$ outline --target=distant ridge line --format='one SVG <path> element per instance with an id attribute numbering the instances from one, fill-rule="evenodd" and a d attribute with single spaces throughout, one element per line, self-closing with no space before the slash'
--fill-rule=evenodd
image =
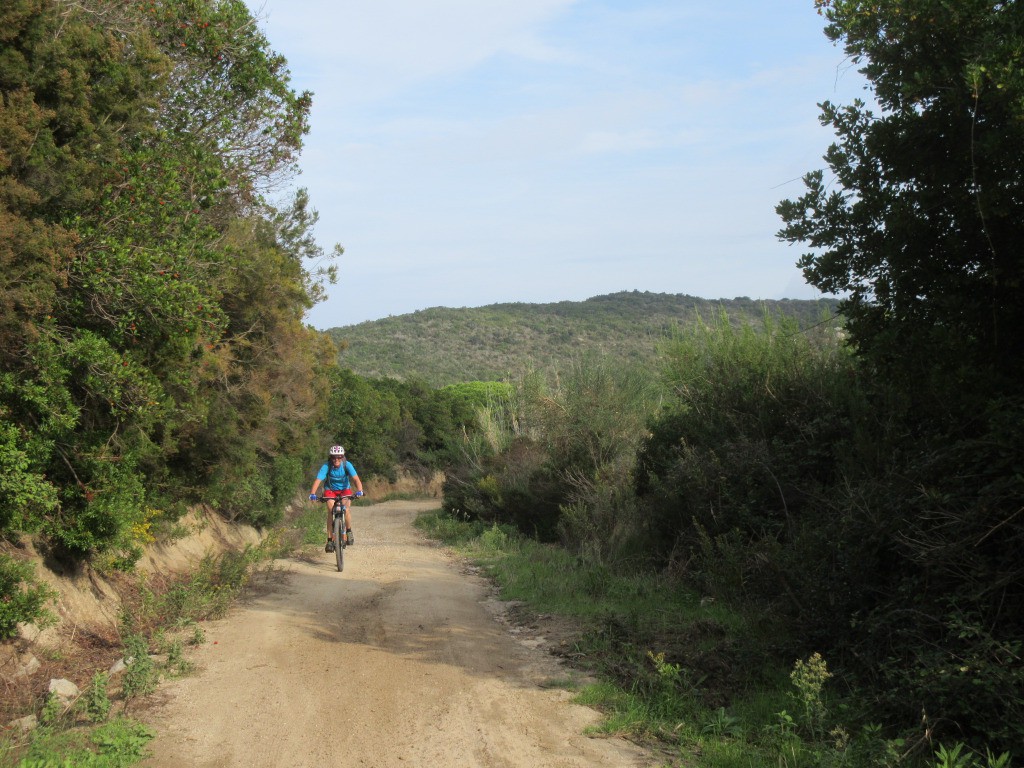
<path id="1" fill-rule="evenodd" d="M 618 355 L 626 362 L 649 365 L 657 362 L 657 343 L 675 327 L 682 327 L 699 319 L 710 320 L 723 310 L 733 322 L 761 323 L 765 312 L 791 317 L 803 328 L 820 322 L 825 314 L 836 314 L 837 298 L 764 300 L 745 297 L 712 300 L 683 294 L 624 291 L 581 300 L 544 303 L 508 302 L 476 307 L 434 307 L 324 331 L 339 347 L 339 364 L 362 376 L 418 379 L 433 387 L 473 380 L 502 380 L 528 369 L 549 369 L 587 352 Z"/>

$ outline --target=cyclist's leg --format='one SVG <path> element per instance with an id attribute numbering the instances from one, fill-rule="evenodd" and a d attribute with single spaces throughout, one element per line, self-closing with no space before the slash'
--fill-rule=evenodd
<path id="1" fill-rule="evenodd" d="M 344 512 L 344 518 L 346 533 L 346 539 L 347 543 L 351 544 L 353 539 L 351 533 L 352 528 L 350 507 L 353 496 L 351 489 L 342 492 L 340 501 Z"/>
<path id="2" fill-rule="evenodd" d="M 326 511 L 326 517 L 327 537 L 329 540 L 333 538 L 333 510 L 336 499 L 330 499 L 325 503 Z"/>

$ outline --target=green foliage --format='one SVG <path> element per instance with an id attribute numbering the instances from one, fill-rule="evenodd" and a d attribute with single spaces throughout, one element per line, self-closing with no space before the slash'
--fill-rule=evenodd
<path id="1" fill-rule="evenodd" d="M 605 355 L 627 368 L 650 368 L 657 363 L 656 343 L 676 327 L 686 327 L 699 318 L 723 309 L 733 317 L 759 322 L 765 310 L 796 318 L 803 327 L 815 323 L 823 308 L 835 307 L 836 300 L 808 301 L 761 301 L 744 298 L 710 300 L 689 296 L 632 291 L 594 297 L 582 302 L 567 301 L 550 304 L 502 304 L 471 308 L 434 308 L 327 331 L 339 346 L 339 364 L 361 375 L 424 379 L 430 386 L 441 387 L 467 381 L 513 381 L 532 371 L 553 371 L 582 354 Z"/>
<path id="2" fill-rule="evenodd" d="M 304 485 L 306 481 L 302 459 L 294 455 L 278 455 L 272 460 L 271 479 L 271 497 L 273 508 L 282 509 L 294 497 L 296 488 Z"/>
<path id="3" fill-rule="evenodd" d="M 169 644 L 167 651 L 167 657 L 165 668 L 171 675 L 178 676 L 182 676 L 191 673 L 194 669 L 194 665 L 184 657 L 183 647 L 180 640 L 175 640 Z"/>
<path id="4" fill-rule="evenodd" d="M 948 445 L 917 432 L 914 445 L 889 416 L 879 386 L 866 386 L 857 358 L 842 346 L 842 333 L 825 323 L 803 334 L 786 321 L 768 317 L 758 328 L 725 320 L 684 330 L 664 347 L 668 394 L 643 435 L 653 399 L 626 377 L 608 376 L 597 361 L 586 361 L 552 385 L 539 376 L 525 377 L 508 398 L 484 408 L 479 428 L 462 441 L 460 462 L 448 473 L 443 506 L 452 519 L 472 521 L 484 532 L 507 522 L 532 535 L 565 542 L 579 558 L 572 584 L 591 599 L 606 599 L 617 569 L 656 565 L 697 587 L 708 600 L 741 601 L 772 629 L 737 640 L 737 653 L 759 659 L 766 653 L 804 656 L 818 647 L 829 654 L 848 682 L 871 692 L 877 707 L 867 715 L 911 727 L 922 709 L 977 733 L 994 745 L 1015 743 L 1021 658 L 1013 635 L 1018 565 L 1013 556 L 1018 534 L 1010 505 L 1020 479 L 1011 467 L 1019 454 L 1011 439 L 1019 424 L 1004 407 L 976 442 Z M 849 750 L 870 750 L 859 736 L 829 735 L 824 720 L 798 706 L 801 731 L 777 747 L 794 751 L 792 760 L 813 761 L 819 748 L 837 760 Z M 950 512 L 935 518 L 936 503 Z M 631 458 L 640 441 L 636 471 Z M 512 579 L 533 582 L 528 572 Z"/>
<path id="5" fill-rule="evenodd" d="M 122 718 L 118 718 L 93 731 L 91 738 L 98 750 L 101 761 L 97 761 L 97 766 L 117 768 L 134 764 L 147 756 L 146 746 L 156 735 L 152 729 L 144 724 Z"/>
<path id="6" fill-rule="evenodd" d="M 1010 499 L 1021 481 L 1011 466 L 1019 453 L 1009 437 L 1019 413 L 1000 408 L 1000 428 L 992 421 L 977 441 L 949 443 L 919 431 L 910 440 L 899 420 L 885 421 L 885 403 L 865 392 L 856 364 L 833 343 L 794 334 L 753 332 L 723 324 L 687 335 L 669 350 L 669 380 L 678 397 L 654 422 L 641 452 L 636 486 L 649 513 L 647 536 L 668 564 L 713 598 L 746 601 L 790 620 L 790 630 L 775 641 L 797 655 L 821 647 L 876 698 L 874 715 L 909 724 L 922 711 L 980 732 L 984 744 L 1003 745 L 1018 742 L 1021 662 L 1016 650 L 1019 571 L 1012 554 L 1021 542 Z"/>
<path id="7" fill-rule="evenodd" d="M 272 537 L 268 537 L 259 547 L 246 547 L 242 552 L 225 552 L 218 556 L 209 555 L 203 558 L 198 567 L 186 577 L 172 584 L 159 595 L 149 592 L 138 615 L 133 620 L 144 625 L 180 625 L 202 620 L 221 617 L 235 598 L 249 583 L 256 569 L 271 556 L 275 545 Z M 194 636 L 202 637 L 201 629 L 197 628 Z"/>
<path id="8" fill-rule="evenodd" d="M 398 440 L 403 421 L 399 398 L 392 392 L 347 370 L 332 368 L 330 372 L 330 396 L 324 412 L 325 420 L 321 428 L 329 438 L 324 442 L 328 445 L 335 443 L 344 445 L 349 458 L 360 474 L 392 477 L 398 462 Z M 321 454 L 325 454 L 326 444 Z"/>
<path id="9" fill-rule="evenodd" d="M 822 119 L 838 136 L 824 157 L 833 179 L 818 170 L 805 176 L 807 194 L 777 206 L 785 225 L 779 236 L 811 248 L 800 262 L 809 281 L 820 289 L 846 295 L 841 306 L 857 356 L 858 382 L 872 410 L 856 422 L 844 479 L 823 495 L 822 514 L 838 523 L 838 535 L 826 540 L 846 575 L 837 586 L 850 596 L 839 614 L 852 618 L 850 628 L 835 626 L 821 635 L 858 681 L 872 688 L 884 713 L 906 722 L 927 711 L 940 739 L 947 733 L 999 749 L 1023 743 L 1022 662 L 1015 645 L 1024 630 L 1024 575 L 1018 556 L 1024 537 L 1019 501 L 1024 492 L 1020 382 L 1024 367 L 1024 270 L 1019 256 L 1024 214 L 1020 169 L 1024 166 L 1024 83 L 1019 64 L 1024 35 L 1021 3 L 819 0 L 829 38 L 840 43 L 870 81 L 876 104 L 823 105 Z"/>
<path id="10" fill-rule="evenodd" d="M 984 756 L 974 753 L 962 743 L 958 742 L 951 747 L 940 744 L 934 755 L 934 768 L 1009 768 L 1011 757 L 1010 753 L 1003 753 L 997 756 L 988 750 Z"/>
<path id="11" fill-rule="evenodd" d="M 94 674 L 88 687 L 76 703 L 77 708 L 88 721 L 96 723 L 107 721 L 112 705 L 108 690 L 109 684 L 109 674 L 101 671 Z"/>
<path id="12" fill-rule="evenodd" d="M 154 691 L 159 681 L 159 674 L 155 664 L 149 653 L 148 641 L 141 634 L 132 634 L 124 639 L 124 653 L 126 666 L 122 682 L 121 692 L 126 704 L 141 696 L 146 696 Z"/>
<path id="13" fill-rule="evenodd" d="M 88 490 L 84 491 L 75 487 L 65 487 L 59 495 L 63 507 L 77 509 L 79 513 L 71 518 L 48 521 L 43 529 L 55 543 L 75 553 L 89 553 L 105 549 L 122 550 L 134 549 L 132 562 L 142 553 L 133 540 L 133 530 L 145 523 L 148 514 L 143 481 L 130 458 L 120 462 L 93 461 L 81 467 L 80 479 L 88 478 Z"/>
<path id="14" fill-rule="evenodd" d="M 537 373 L 523 378 L 507 398 L 493 400 L 481 413 L 480 427 L 461 441 L 458 460 L 446 475 L 444 507 L 453 514 L 486 521 L 507 522 L 545 541 L 560 538 L 567 544 L 600 557 L 610 557 L 634 524 L 633 507 L 622 490 L 628 488 L 635 449 L 656 397 L 654 383 L 644 370 L 622 366 L 612 359 L 584 355 L 567 364 L 555 385 L 548 385 Z"/>
<path id="15" fill-rule="evenodd" d="M 32 464 L 30 452 L 38 446 L 27 445 L 24 435 L 17 425 L 7 420 L 6 410 L 0 405 L 0 525 L 7 529 L 30 530 L 38 526 L 38 520 L 55 506 L 55 488 L 41 475 L 31 471 Z"/>
<path id="16" fill-rule="evenodd" d="M 0 554 L 0 638 L 6 639 L 15 636 L 18 622 L 31 623 L 45 626 L 56 618 L 45 606 L 57 597 L 56 591 L 35 579 L 33 566 L 29 563 L 20 562 L 6 555 Z"/>
<path id="17" fill-rule="evenodd" d="M 188 641 L 188 645 L 197 646 L 206 642 L 206 636 L 202 627 L 197 624 L 194 628 L 192 636 Z"/>
<path id="18" fill-rule="evenodd" d="M 148 507 L 177 508 L 210 495 L 226 515 L 264 526 L 276 520 L 300 472 L 279 457 L 303 453 L 321 409 L 324 375 L 316 360 L 321 337 L 303 324 L 303 313 L 319 299 L 330 270 L 311 274 L 302 263 L 325 256 L 310 235 L 317 218 L 303 189 L 279 209 L 267 203 L 262 192 L 289 179 L 307 126 L 310 94 L 293 92 L 284 59 L 272 51 L 242 0 L 136 4 L 60 3 L 25 0 L 0 8 L 3 49 L 0 77 L 0 374 L 0 529 L 42 535 L 56 548 L 76 557 L 98 554 L 127 568 L 137 558 Z"/>
<path id="19" fill-rule="evenodd" d="M 47 697 L 40 711 L 39 721 L 44 725 L 53 725 L 57 724 L 66 712 L 66 706 L 62 699 L 56 693 L 50 692 Z"/>
<path id="20" fill-rule="evenodd" d="M 667 382 L 675 396 L 654 420 L 640 450 L 636 487 L 649 512 L 646 533 L 652 549 L 666 561 L 677 558 L 692 562 L 707 594 L 720 597 L 778 594 L 793 587 L 778 580 L 782 572 L 791 580 L 805 549 L 822 545 L 815 527 L 821 519 L 816 510 L 824 489 L 838 479 L 845 456 L 839 447 L 849 434 L 853 417 L 861 408 L 852 380 L 853 364 L 827 329 L 819 328 L 817 337 L 800 333 L 791 324 L 766 318 L 762 332 L 746 324 L 736 328 L 722 318 L 714 325 L 696 325 L 664 347 Z M 808 586 L 823 574 L 807 572 Z"/>
<path id="21" fill-rule="evenodd" d="M 509 385 L 495 382 L 470 382 L 434 389 L 417 379 L 407 380 L 365 378 L 345 369 L 335 368 L 329 371 L 331 387 L 320 431 L 324 436 L 323 444 L 339 443 L 344 445 L 348 456 L 362 476 L 376 476 L 394 480 L 398 469 L 414 474 L 429 475 L 452 462 L 459 444 L 478 429 L 478 411 L 501 400 L 510 390 Z M 322 460 L 318 451 L 316 455 L 316 468 Z"/>
<path id="22" fill-rule="evenodd" d="M 796 690 L 794 700 L 801 715 L 800 721 L 813 739 L 820 740 L 825 734 L 826 717 L 828 713 L 823 697 L 823 688 L 828 679 L 832 676 L 824 659 L 818 653 L 814 653 L 805 661 L 798 659 L 790 676 L 790 678 Z"/>
<path id="23" fill-rule="evenodd" d="M 88 736 L 69 732 L 58 732 L 42 729 L 34 733 L 27 755 L 18 764 L 18 768 L 126 768 L 137 764 L 147 756 L 146 745 L 156 736 L 152 729 L 140 723 L 123 718 L 117 718 L 93 730 Z"/>
<path id="24" fill-rule="evenodd" d="M 426 532 L 432 537 L 446 544 L 459 547 L 464 546 L 476 539 L 482 534 L 486 526 L 478 521 L 471 522 L 454 518 L 446 514 L 434 513 L 424 513 L 417 517 L 414 524 L 418 528 Z"/>
<path id="25" fill-rule="evenodd" d="M 698 706 L 700 693 L 699 688 L 692 678 L 692 673 L 680 664 L 666 661 L 665 654 L 648 651 L 647 656 L 654 668 L 653 681 L 648 683 L 650 688 L 645 697 L 648 701 L 649 716 L 659 721 L 677 722 L 693 715 Z M 634 689 L 644 684 L 643 678 L 638 678 L 634 683 Z"/>
<path id="26" fill-rule="evenodd" d="M 727 713 L 725 707 L 718 707 L 705 722 L 701 729 L 701 734 L 712 735 L 718 737 L 741 737 L 743 733 L 740 719 Z"/>
<path id="27" fill-rule="evenodd" d="M 827 20 L 826 34 L 842 46 L 871 84 L 878 112 L 859 100 L 850 106 L 822 105 L 822 122 L 835 130 L 838 140 L 824 156 L 835 181 L 816 171 L 806 176 L 807 194 L 777 207 L 786 225 L 780 234 L 786 241 L 807 243 L 813 250 L 800 261 L 809 282 L 823 290 L 848 296 L 841 305 L 853 340 L 879 376 L 923 390 L 921 408 L 951 412 L 989 392 L 1016 392 L 1023 361 L 1024 313 L 1019 252 L 1024 206 L 1019 169 L 1024 165 L 1024 81 L 1018 64 L 1024 39 L 1019 3 L 823 0 L 817 4 Z"/>

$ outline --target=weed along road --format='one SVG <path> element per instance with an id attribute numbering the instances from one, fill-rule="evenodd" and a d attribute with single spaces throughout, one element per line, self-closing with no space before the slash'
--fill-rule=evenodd
<path id="1" fill-rule="evenodd" d="M 522 642 L 498 619 L 484 580 L 464 570 L 447 551 L 425 539 L 411 524 L 416 514 L 437 502 L 394 501 L 355 509 L 356 544 L 346 551 L 344 574 L 337 573 L 331 554 L 279 561 L 284 576 L 268 592 L 245 601 L 224 619 L 204 624 L 207 640 L 191 654 L 197 668 L 191 676 L 164 683 L 141 717 L 158 731 L 147 765 L 160 768 L 245 766 L 251 768 L 350 766 L 432 766 L 521 768 L 654 765 L 654 760 L 625 739 L 587 737 L 583 729 L 599 720 L 596 712 L 571 702 L 571 693 L 544 685 L 567 676 L 551 655 Z"/>

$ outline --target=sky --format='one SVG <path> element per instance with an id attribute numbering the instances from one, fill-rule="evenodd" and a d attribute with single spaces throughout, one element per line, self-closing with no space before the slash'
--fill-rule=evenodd
<path id="1" fill-rule="evenodd" d="M 825 166 L 821 158 L 834 136 L 818 122 L 820 101 L 847 103 L 865 95 L 862 76 L 827 38 L 811 0 L 247 0 L 272 48 L 287 58 L 294 89 L 314 92 L 310 130 L 293 185 L 307 188 L 320 218 L 314 234 L 325 251 L 342 244 L 338 282 L 306 318 L 322 330 L 434 307 L 472 307 L 505 302 L 547 303 L 634 290 L 718 298 L 816 298 L 795 265 L 803 249 L 778 240 L 777 202 L 803 194 L 802 174 Z"/>

